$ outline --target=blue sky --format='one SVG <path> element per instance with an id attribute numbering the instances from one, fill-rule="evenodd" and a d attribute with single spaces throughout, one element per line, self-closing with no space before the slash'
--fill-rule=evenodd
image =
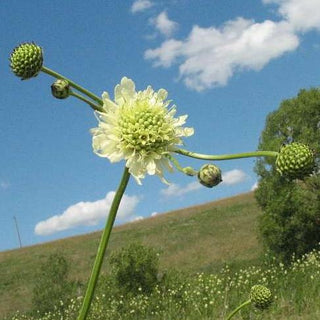
<path id="1" fill-rule="evenodd" d="M 127 1 L 24 1 L 12 0 L 9 5 L 0 7 L 1 20 L 0 67 L 2 75 L 0 100 L 1 124 L 0 142 L 3 150 L 0 159 L 0 251 L 19 247 L 13 217 L 17 217 L 23 246 L 97 230 L 103 227 L 109 206 L 119 181 L 124 163 L 110 164 L 107 159 L 97 157 L 92 151 L 90 129 L 98 125 L 90 107 L 72 97 L 61 101 L 51 97 L 50 86 L 54 79 L 42 73 L 36 78 L 22 82 L 9 71 L 8 57 L 13 48 L 21 42 L 34 41 L 44 49 L 44 65 L 63 74 L 99 95 L 106 91 L 113 95 L 114 87 L 124 75 L 134 80 L 139 91 L 150 85 L 156 90 L 164 87 L 169 93 L 169 97 L 177 107 L 177 115 L 188 114 L 187 126 L 194 127 L 195 135 L 185 139 L 187 149 L 197 152 L 216 154 L 232 153 L 256 150 L 267 114 L 276 109 L 282 100 L 295 96 L 301 88 L 317 87 L 320 82 L 320 2 L 315 0 L 301 0 L 213 1 L 205 0 L 155 1 L 149 0 Z M 251 159 L 218 162 L 223 172 L 224 182 L 211 190 L 199 185 L 194 178 L 184 176 L 178 172 L 165 175 L 171 183 L 169 187 L 160 182 L 157 177 L 148 176 L 139 187 L 132 178 L 126 192 L 116 223 L 122 223 L 252 190 L 257 179 L 253 171 L 255 160 Z M 199 168 L 205 162 L 179 157 L 181 164 Z"/>

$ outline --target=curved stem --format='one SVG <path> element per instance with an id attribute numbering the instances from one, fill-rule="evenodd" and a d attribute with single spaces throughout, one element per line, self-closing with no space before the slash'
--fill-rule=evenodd
<path id="1" fill-rule="evenodd" d="M 173 157 L 169 154 L 166 155 L 166 156 L 176 168 L 176 169 L 185 174 L 189 176 L 193 176 L 197 175 L 198 172 L 191 167 L 184 167 L 184 168 L 180 166 L 179 162 Z"/>
<path id="2" fill-rule="evenodd" d="M 101 99 L 97 96 L 86 89 L 82 87 L 76 83 L 62 75 L 44 66 L 42 66 L 41 71 L 50 75 L 58 79 L 63 79 L 69 82 L 70 86 L 71 86 L 89 97 L 95 101 L 100 105 L 103 105 L 103 103 Z"/>
<path id="3" fill-rule="evenodd" d="M 129 180 L 130 174 L 127 167 L 124 169 L 123 175 L 112 203 L 107 221 L 101 237 L 97 253 L 90 277 L 88 283 L 86 292 L 78 318 L 78 320 L 85 320 L 87 317 L 95 289 L 99 275 L 105 253 L 110 236 L 112 229 L 116 216 L 120 203 L 122 197 L 124 193 Z"/>
<path id="4" fill-rule="evenodd" d="M 271 151 L 257 151 L 242 153 L 233 154 L 217 155 L 210 155 L 197 153 L 182 149 L 175 149 L 174 152 L 193 158 L 204 160 L 227 160 L 243 158 L 266 156 L 277 157 L 278 153 L 279 152 Z"/>
<path id="5" fill-rule="evenodd" d="M 243 303 L 230 313 L 226 320 L 230 320 L 240 309 L 247 305 L 251 303 L 251 300 L 249 300 Z"/>
<path id="6" fill-rule="evenodd" d="M 88 99 L 81 95 L 76 92 L 72 91 L 71 90 L 70 95 L 75 97 L 90 105 L 90 107 L 94 110 L 98 111 L 103 112 L 103 108 L 102 107 L 97 105 Z"/>

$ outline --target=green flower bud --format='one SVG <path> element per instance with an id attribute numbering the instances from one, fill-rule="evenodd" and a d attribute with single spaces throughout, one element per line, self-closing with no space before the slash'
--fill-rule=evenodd
<path id="1" fill-rule="evenodd" d="M 204 164 L 200 169 L 198 173 L 198 179 L 201 184 L 207 187 L 211 188 L 217 185 L 222 181 L 220 168 L 215 165 L 211 164 Z"/>
<path id="2" fill-rule="evenodd" d="M 51 89 L 52 95 L 56 98 L 60 99 L 64 99 L 68 97 L 69 96 L 71 91 L 70 87 L 69 82 L 63 79 L 58 79 L 51 85 Z"/>
<path id="3" fill-rule="evenodd" d="M 292 179 L 299 178 L 301 179 L 306 176 L 310 175 L 313 171 L 315 167 L 315 157 L 313 151 L 306 145 L 299 143 L 294 142 L 286 145 L 281 148 L 276 160 L 276 170 L 282 175 Z"/>
<path id="4" fill-rule="evenodd" d="M 10 66 L 14 74 L 19 77 L 23 80 L 31 78 L 36 77 L 39 73 L 43 64 L 43 52 L 42 48 L 38 46 L 34 42 L 30 43 L 25 43 L 21 44 L 14 49 L 10 56 Z"/>
<path id="5" fill-rule="evenodd" d="M 251 303 L 257 308 L 261 310 L 263 310 L 269 307 L 272 302 L 273 299 L 271 291 L 266 287 L 262 285 L 255 285 L 251 288 L 250 297 Z"/>

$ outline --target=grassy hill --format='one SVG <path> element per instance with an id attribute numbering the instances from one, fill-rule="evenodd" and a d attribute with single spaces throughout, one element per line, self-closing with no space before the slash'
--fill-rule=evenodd
<path id="1" fill-rule="evenodd" d="M 213 271 L 221 267 L 224 263 L 240 265 L 247 265 L 257 261 L 262 250 L 256 236 L 256 230 L 257 218 L 261 213 L 254 199 L 253 193 L 247 193 L 233 197 L 174 211 L 154 217 L 116 227 L 113 231 L 110 241 L 109 252 L 120 248 L 136 241 L 157 248 L 161 251 L 160 265 L 163 270 L 174 267 L 188 272 Z M 27 311 L 31 304 L 31 294 L 33 286 L 36 280 L 35 271 L 40 263 L 45 260 L 48 255 L 55 252 L 62 252 L 72 264 L 72 278 L 85 283 L 89 275 L 100 237 L 101 231 L 88 234 L 9 251 L 0 252 L 0 318 L 9 313 L 16 310 Z M 104 263 L 103 272 L 107 272 L 108 264 Z"/>

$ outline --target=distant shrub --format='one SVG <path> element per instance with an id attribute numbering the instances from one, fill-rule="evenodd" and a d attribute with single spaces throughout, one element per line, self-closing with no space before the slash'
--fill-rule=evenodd
<path id="1" fill-rule="evenodd" d="M 64 304 L 71 296 L 74 286 L 72 282 L 68 280 L 69 264 L 63 255 L 56 253 L 50 255 L 45 262 L 42 263 L 39 267 L 36 284 L 33 290 L 32 300 L 33 312 L 39 314 L 44 314 L 51 311 L 64 308 Z"/>
<path id="2" fill-rule="evenodd" d="M 131 293 L 135 294 L 139 293 L 150 294 L 153 290 L 157 283 L 157 278 L 159 267 L 159 257 L 157 252 L 154 248 L 150 248 L 139 244 L 134 243 L 116 252 L 111 256 L 110 261 L 113 275 L 117 286 L 126 293 Z"/>

